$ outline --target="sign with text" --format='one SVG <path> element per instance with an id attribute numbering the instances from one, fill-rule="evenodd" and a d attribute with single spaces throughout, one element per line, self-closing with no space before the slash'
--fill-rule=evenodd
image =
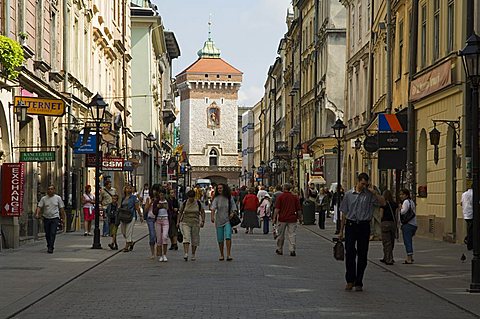
<path id="1" fill-rule="evenodd" d="M 106 171 L 123 171 L 124 169 L 124 159 L 119 157 L 110 157 L 106 156 L 102 158 L 101 154 L 100 156 L 100 160 L 102 164 L 101 170 Z M 86 157 L 86 166 L 89 167 L 95 167 L 96 161 L 96 154 L 87 154 Z"/>
<path id="2" fill-rule="evenodd" d="M 53 151 L 33 151 L 31 152 L 20 152 L 20 162 L 54 162 L 55 160 L 55 152 Z"/>
<path id="3" fill-rule="evenodd" d="M 401 149 L 406 148 L 407 144 L 407 133 L 404 132 L 400 133 L 386 133 L 380 132 L 378 136 L 378 143 L 380 148 L 392 148 Z"/>
<path id="4" fill-rule="evenodd" d="M 23 199 L 24 195 L 25 173 L 25 163 L 4 163 L 1 167 L 1 184 L 2 188 L 1 197 L 1 215 L 9 217 L 20 216 L 23 211 Z"/>
<path id="5" fill-rule="evenodd" d="M 451 84 L 452 82 L 452 61 L 450 60 L 443 64 L 424 74 L 415 79 L 411 82 L 410 93 L 409 101 L 413 102 L 421 99 Z"/>
<path id="6" fill-rule="evenodd" d="M 74 145 L 74 154 L 95 154 L 96 152 L 97 145 L 96 140 L 96 136 L 95 134 L 91 134 L 90 133 L 84 144 L 84 137 L 83 139 L 84 134 L 79 134 L 79 136 L 77 140 Z"/>
<path id="7" fill-rule="evenodd" d="M 14 101 L 15 108 L 15 112 L 17 112 L 17 106 L 20 101 L 24 103 L 28 107 L 27 114 L 36 115 L 51 116 L 60 117 L 65 114 L 65 104 L 62 100 L 58 99 L 53 99 L 34 97 L 15 96 Z"/>

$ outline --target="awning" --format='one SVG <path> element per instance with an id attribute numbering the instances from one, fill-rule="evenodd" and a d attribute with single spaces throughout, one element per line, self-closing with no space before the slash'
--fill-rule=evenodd
<path id="1" fill-rule="evenodd" d="M 310 183 L 316 184 L 325 185 L 326 183 L 325 179 L 321 176 L 311 176 L 310 181 L 309 179 L 309 184 L 312 184 Z"/>

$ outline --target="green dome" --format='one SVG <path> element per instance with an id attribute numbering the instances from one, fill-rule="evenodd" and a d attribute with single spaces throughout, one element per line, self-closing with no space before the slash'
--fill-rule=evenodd
<path id="1" fill-rule="evenodd" d="M 197 52 L 197 55 L 201 58 L 220 58 L 221 51 L 216 47 L 214 41 L 209 37 L 207 41 L 204 44 L 203 48 Z"/>

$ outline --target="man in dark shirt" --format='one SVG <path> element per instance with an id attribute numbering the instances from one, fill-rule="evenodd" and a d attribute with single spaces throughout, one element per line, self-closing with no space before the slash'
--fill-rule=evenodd
<path id="1" fill-rule="evenodd" d="M 340 205 L 340 211 L 342 215 L 341 230 L 340 228 L 339 239 L 343 241 L 345 229 L 346 267 L 346 290 L 352 290 L 354 286 L 356 291 L 363 291 L 363 277 L 367 264 L 370 230 L 370 222 L 372 218 L 375 207 L 381 206 L 385 206 L 385 200 L 377 193 L 373 191 L 373 187 L 369 183 L 369 176 L 365 173 L 360 173 L 357 178 L 357 185 L 346 193 L 343 200 Z"/>
<path id="2" fill-rule="evenodd" d="M 296 233 L 297 221 L 302 222 L 303 218 L 299 200 L 297 196 L 294 195 L 290 192 L 291 188 L 291 184 L 285 184 L 283 188 L 283 193 L 276 198 L 275 205 L 275 209 L 273 219 L 273 224 L 278 223 L 278 232 L 276 253 L 279 255 L 283 255 L 283 248 L 286 231 L 288 234 L 290 256 L 296 256 L 295 247 L 296 249 Z"/>

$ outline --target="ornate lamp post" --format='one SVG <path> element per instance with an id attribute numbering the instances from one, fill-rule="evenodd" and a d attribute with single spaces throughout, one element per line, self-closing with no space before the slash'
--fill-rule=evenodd
<path id="1" fill-rule="evenodd" d="M 473 254 L 471 276 L 471 282 L 469 291 L 479 293 L 480 291 L 480 206 L 479 199 L 480 184 L 479 168 L 480 164 L 479 151 L 479 135 L 478 131 L 479 123 L 479 115 L 478 92 L 480 81 L 480 37 L 474 33 L 468 38 L 466 46 L 461 50 L 459 54 L 462 58 L 466 76 L 470 82 L 472 90 L 471 122 L 472 132 L 472 170 L 473 210 Z"/>
<path id="2" fill-rule="evenodd" d="M 91 113 L 92 118 L 96 123 L 96 148 L 95 171 L 95 212 L 94 235 L 92 249 L 101 249 L 100 237 L 99 220 L 100 207 L 99 203 L 100 189 L 100 178 L 101 158 L 100 154 L 101 134 L 100 125 L 104 118 L 106 109 L 108 104 L 104 102 L 103 98 L 98 92 L 92 99 L 90 103 L 87 106 Z"/>
<path id="3" fill-rule="evenodd" d="M 147 147 L 149 151 L 149 184 L 150 188 L 152 186 L 153 166 L 153 156 L 152 151 L 154 147 L 154 143 L 155 143 L 157 139 L 156 138 L 153 134 L 154 133 L 149 133 L 145 140 L 147 144 Z"/>
<path id="4" fill-rule="evenodd" d="M 341 119 L 337 119 L 335 123 L 332 127 L 334 131 L 335 138 L 337 139 L 337 176 L 336 199 L 336 210 L 337 208 L 336 215 L 337 217 L 336 230 L 335 234 L 339 234 L 341 225 L 340 206 L 341 197 L 340 194 L 341 170 L 341 143 L 344 137 L 344 134 L 346 127 Z"/>
<path id="5" fill-rule="evenodd" d="M 28 107 L 24 102 L 20 100 L 17 104 L 15 108 L 16 113 L 17 117 L 17 121 L 21 123 L 25 123 L 27 120 L 27 113 Z"/>
<path id="6" fill-rule="evenodd" d="M 256 166 L 253 164 L 251 168 L 252 170 L 252 187 L 254 186 L 255 178 L 255 172 Z"/>

